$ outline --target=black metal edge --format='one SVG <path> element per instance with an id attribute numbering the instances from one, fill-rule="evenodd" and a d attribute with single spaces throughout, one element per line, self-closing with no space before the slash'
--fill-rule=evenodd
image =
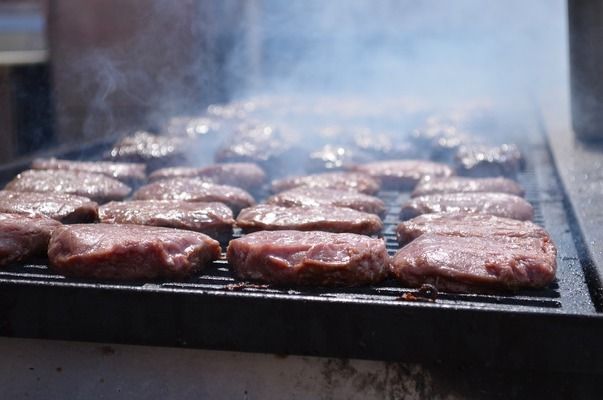
<path id="1" fill-rule="evenodd" d="M 448 308 L 404 307 L 371 304 L 298 301 L 277 298 L 271 299 L 237 296 L 204 296 L 179 293 L 114 291 L 109 295 L 103 289 L 6 284 L 0 284 L 0 336 L 14 337 L 211 349 L 221 350 L 413 362 L 505 368 L 520 368 L 583 372 L 603 372 L 602 325 L 597 317 L 516 312 L 512 314 L 488 310 L 472 310 Z"/>
<path id="2" fill-rule="evenodd" d="M 550 112 L 543 110 L 538 110 L 538 127 L 547 138 L 546 143 L 555 165 L 554 171 L 564 193 L 563 202 L 568 216 L 570 229 L 577 249 L 580 263 L 583 267 L 591 297 L 597 312 L 603 312 L 603 211 L 599 203 L 603 193 L 603 171 L 597 171 L 597 162 L 603 165 L 603 143 L 586 145 L 575 140 L 571 129 L 564 123 L 550 116 Z"/>

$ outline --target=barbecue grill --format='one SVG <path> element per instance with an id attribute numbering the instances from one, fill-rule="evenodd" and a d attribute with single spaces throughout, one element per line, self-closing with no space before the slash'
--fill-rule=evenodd
<path id="1" fill-rule="evenodd" d="M 393 280 L 375 286 L 356 288 L 280 288 L 237 281 L 232 278 L 226 260 L 217 261 L 201 275 L 182 281 L 107 283 L 66 278 L 53 273 L 43 264 L 13 266 L 0 271 L 0 334 L 7 336 L 216 349 L 283 354 L 293 354 L 430 363 L 444 363 L 517 368 L 546 368 L 565 371 L 603 371 L 603 350 L 598 339 L 603 332 L 601 285 L 598 272 L 590 259 L 555 166 L 544 130 L 536 125 L 528 140 L 521 144 L 527 157 L 527 169 L 518 178 L 535 210 L 535 221 L 549 231 L 558 248 L 558 279 L 546 289 L 496 294 L 436 294 L 402 287 Z M 383 232 L 390 255 L 398 249 L 395 233 L 400 207 L 409 193 L 382 192 L 378 195 L 389 205 Z M 85 148 L 53 155 L 82 159 L 97 159 L 112 142 L 102 141 Z M 5 182 L 27 166 L 27 161 L 3 167 L 0 177 Z"/>

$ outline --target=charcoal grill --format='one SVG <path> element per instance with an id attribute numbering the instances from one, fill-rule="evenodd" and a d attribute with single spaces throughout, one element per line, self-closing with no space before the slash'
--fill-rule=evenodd
<path id="1" fill-rule="evenodd" d="M 603 323 L 600 279 L 592 264 L 582 250 L 583 241 L 559 179 L 544 132 L 540 131 L 529 136 L 529 142 L 522 144 L 527 159 L 527 170 L 518 177 L 526 192 L 526 197 L 535 207 L 535 221 L 548 229 L 558 247 L 558 270 L 556 282 L 546 289 L 496 295 L 439 293 L 434 302 L 416 290 L 402 287 L 394 281 L 363 288 L 281 288 L 242 284 L 231 277 L 226 260 L 217 261 L 201 275 L 185 281 L 109 283 L 67 278 L 52 273 L 46 265 L 16 265 L 0 271 L 0 334 L 5 336 L 199 348 L 286 354 L 294 354 L 459 365 L 477 365 L 485 367 L 532 368 L 593 373 L 603 371 Z M 409 194 L 383 191 L 380 195 L 389 206 L 383 233 L 390 255 L 396 251 L 395 229 L 401 204 Z M 75 151 L 62 150 L 57 156 L 93 159 L 105 150 L 109 142 L 103 141 Z M 0 170 L 0 180 L 6 181 L 28 165 L 26 161 L 6 166 Z"/>

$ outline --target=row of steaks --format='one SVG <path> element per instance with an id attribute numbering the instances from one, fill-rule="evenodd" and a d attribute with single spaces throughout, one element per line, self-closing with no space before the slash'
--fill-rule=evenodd
<path id="1" fill-rule="evenodd" d="M 0 263 L 20 261 L 47 253 L 52 267 L 65 275 L 106 279 L 133 279 L 178 278 L 189 276 L 220 256 L 220 243 L 230 238 L 234 224 L 249 234 L 229 242 L 227 256 L 234 273 L 240 278 L 289 285 L 355 285 L 375 283 L 392 274 L 407 286 L 419 286 L 425 282 L 450 291 L 505 289 L 546 286 L 555 276 L 555 248 L 546 232 L 529 221 L 533 214 L 532 206 L 522 198 L 523 189 L 511 179 L 456 177 L 454 170 L 444 164 L 418 160 L 379 161 L 355 166 L 349 172 L 332 172 L 275 180 L 270 186 L 275 194 L 256 206 L 254 196 L 266 182 L 266 175 L 258 165 L 247 163 L 218 164 L 203 168 L 173 167 L 155 170 L 149 177 L 150 182 L 136 190 L 126 202 L 131 190 L 128 185 L 138 185 L 145 180 L 144 165 L 128 163 L 37 160 L 31 170 L 21 173 L 0 192 L 0 209 L 4 249 L 0 249 Z M 390 260 L 383 239 L 369 237 L 382 231 L 385 203 L 374 195 L 381 189 L 412 191 L 412 199 L 401 207 L 402 222 L 397 230 L 402 249 Z M 89 224 L 98 220 L 103 224 Z"/>

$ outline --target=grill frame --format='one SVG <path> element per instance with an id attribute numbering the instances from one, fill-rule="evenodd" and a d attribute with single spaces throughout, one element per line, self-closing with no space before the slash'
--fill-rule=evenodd
<path id="1" fill-rule="evenodd" d="M 404 293 L 418 294 L 415 289 L 402 288 L 392 280 L 370 288 L 334 289 L 283 289 L 250 285 L 235 286 L 222 259 L 209 272 L 185 282 L 128 283 L 104 283 L 66 278 L 49 273 L 45 265 L 14 266 L 0 272 L 0 335 L 7 336 L 183 347 L 432 363 L 456 363 L 489 367 L 534 368 L 589 372 L 603 371 L 603 349 L 598 339 L 603 332 L 602 306 L 592 294 L 601 290 L 596 273 L 577 251 L 582 240 L 575 225 L 545 138 L 540 136 L 527 145 L 528 171 L 518 178 L 526 190 L 526 198 L 535 205 L 536 223 L 543 223 L 558 246 L 558 282 L 548 289 L 501 295 L 440 294 L 436 302 L 400 300 Z M 391 255 L 397 247 L 394 231 L 400 204 L 407 194 L 380 193 L 391 207 L 385 221 L 384 235 Z M 92 159 L 109 144 L 100 141 L 84 150 L 57 152 L 58 156 L 77 159 Z M 0 181 L 7 181 L 29 163 L 25 161 L 0 168 Z"/>

